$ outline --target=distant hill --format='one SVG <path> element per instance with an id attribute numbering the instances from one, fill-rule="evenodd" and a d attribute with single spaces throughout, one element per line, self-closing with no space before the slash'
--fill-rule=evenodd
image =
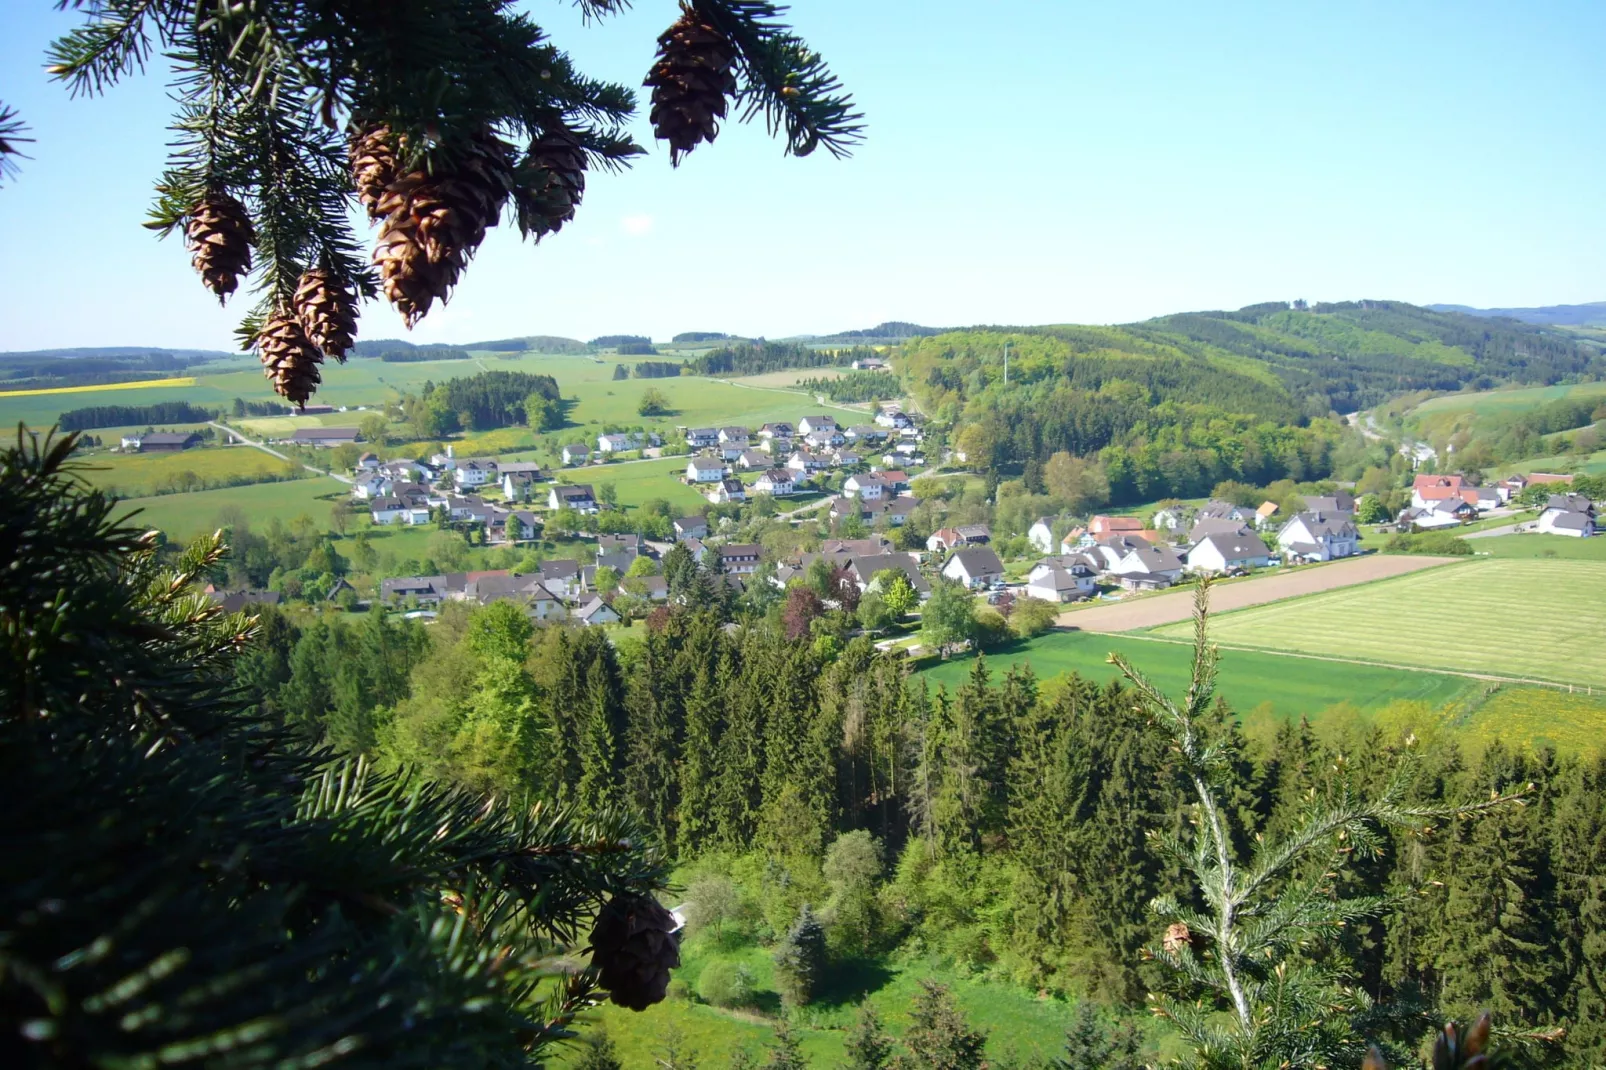
<path id="1" fill-rule="evenodd" d="M 1606 359 L 1594 344 L 1531 324 L 1433 310 L 1399 302 L 1369 300 L 1295 308 L 1280 301 L 1236 310 L 1183 313 L 1120 326 L 979 327 L 912 339 L 903 344 L 898 369 L 932 412 L 947 400 L 968 398 L 981 385 L 995 390 L 1001 377 L 1003 343 L 1011 339 L 1011 387 L 1060 385 L 1092 391 L 1120 381 L 1145 387 L 1153 401 L 1198 402 L 1280 421 L 1360 409 L 1406 391 L 1486 388 L 1510 382 L 1545 384 L 1606 376 Z"/>
<path id="2" fill-rule="evenodd" d="M 927 327 L 903 321 L 887 321 L 869 329 L 849 330 L 830 335 L 816 337 L 811 340 L 817 342 L 849 342 L 853 343 L 878 342 L 899 342 L 910 338 L 931 336 L 943 333 L 944 329 Z"/>
<path id="3" fill-rule="evenodd" d="M 221 351 L 159 347 L 141 347 L 115 346 L 110 347 L 45 349 L 30 351 L 10 351 L 0 352 L 0 359 L 8 360 L 59 359 L 122 359 L 156 357 L 180 358 L 188 361 L 225 358 L 239 355 Z"/>
<path id="4" fill-rule="evenodd" d="M 1425 307 L 1435 311 L 1458 313 L 1471 316 L 1507 318 L 1533 324 L 1561 326 L 1606 326 L 1606 301 L 1573 305 L 1558 305 L 1523 308 L 1494 308 L 1482 309 L 1459 305 L 1436 304 Z"/>

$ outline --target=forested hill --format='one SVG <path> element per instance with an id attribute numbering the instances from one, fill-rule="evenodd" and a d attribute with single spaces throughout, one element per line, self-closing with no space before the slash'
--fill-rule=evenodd
<path id="1" fill-rule="evenodd" d="M 1491 387 L 1506 382 L 1545 383 L 1606 376 L 1606 357 L 1591 343 L 1543 326 L 1432 310 L 1397 302 L 1365 301 L 1294 307 L 1278 302 L 1225 311 L 1182 313 L 1124 326 L 983 327 L 912 339 L 903 344 L 901 367 L 913 392 L 934 412 L 946 407 L 955 415 L 966 402 L 1002 387 L 1004 342 L 1009 339 L 1011 387 L 1048 382 L 1094 391 L 1116 380 L 1145 387 L 1152 402 L 1183 401 L 1280 421 L 1353 411 L 1404 391 Z"/>

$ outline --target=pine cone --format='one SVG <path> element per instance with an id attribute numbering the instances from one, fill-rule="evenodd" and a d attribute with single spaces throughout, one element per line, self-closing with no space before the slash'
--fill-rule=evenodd
<path id="1" fill-rule="evenodd" d="M 658 57 L 643 84 L 653 88 L 650 118 L 657 138 L 670 142 L 672 164 L 678 165 L 681 156 L 691 151 L 701 141 L 713 142 L 718 133 L 719 121 L 726 116 L 727 98 L 737 91 L 733 69 L 736 51 L 731 39 L 682 0 L 682 17 L 660 36 Z"/>
<path id="2" fill-rule="evenodd" d="M 1172 954 L 1177 954 L 1184 948 L 1192 945 L 1192 934 L 1186 923 L 1178 922 L 1170 925 L 1164 934 L 1162 940 L 1162 946 L 1165 951 Z"/>
<path id="3" fill-rule="evenodd" d="M 245 205 L 223 191 L 212 190 L 190 211 L 186 234 L 194 268 L 202 275 L 204 285 L 219 298 L 221 304 L 237 287 L 240 277 L 250 273 L 252 265 L 252 245 L 255 239 L 253 226 Z"/>
<path id="4" fill-rule="evenodd" d="M 563 224 L 573 219 L 584 193 L 587 162 L 584 151 L 575 135 L 559 122 L 533 143 L 519 168 L 518 183 L 514 193 L 519 225 L 525 237 L 533 237 L 538 241 L 547 234 L 558 232 Z"/>
<path id="5" fill-rule="evenodd" d="M 601 985 L 610 990 L 611 1002 L 639 1011 L 665 999 L 671 970 L 680 965 L 675 921 L 672 915 L 652 898 L 621 895 L 611 900 L 599 914 L 591 936 L 593 968 L 599 971 Z"/>
<path id="6" fill-rule="evenodd" d="M 257 336 L 256 344 L 265 374 L 273 383 L 275 391 L 303 408 L 322 379 L 318 367 L 323 356 L 307 337 L 299 320 L 289 311 L 281 307 L 266 320 Z"/>
<path id="7" fill-rule="evenodd" d="M 509 146 L 488 134 L 475 140 L 450 170 L 413 172 L 390 183 L 374 205 L 384 220 L 374 254 L 386 295 L 410 328 L 427 313 L 435 299 L 447 300 L 469 258 L 483 240 L 487 229 L 497 223 L 513 185 Z"/>
<path id="8" fill-rule="evenodd" d="M 356 328 L 356 295 L 348 285 L 331 271 L 324 269 L 314 269 L 303 272 L 291 304 L 307 338 L 326 355 L 342 363 L 353 345 Z"/>
<path id="9" fill-rule="evenodd" d="M 378 205 L 387 188 L 397 177 L 399 166 L 396 154 L 389 140 L 389 128 L 383 125 L 370 125 L 353 136 L 348 150 L 353 184 L 361 203 L 366 207 L 371 223 L 384 217 Z"/>

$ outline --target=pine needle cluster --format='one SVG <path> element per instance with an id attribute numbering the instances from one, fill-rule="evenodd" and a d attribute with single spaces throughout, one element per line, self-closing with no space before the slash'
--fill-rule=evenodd
<path id="1" fill-rule="evenodd" d="M 17 444 L 0 455 L 0 551 L 9 566 L 0 572 L 0 770 L 9 791 L 0 864 L 0 1049 L 18 1066 L 528 1066 L 565 1036 L 575 1014 L 598 999 L 605 960 L 583 969 L 573 953 L 604 904 L 641 902 L 666 879 L 666 867 L 631 820 L 605 812 L 582 820 L 570 812 L 420 782 L 299 745 L 285 728 L 260 718 L 235 679 L 235 658 L 257 629 L 253 617 L 223 613 L 199 586 L 226 551 L 218 536 L 198 540 L 169 564 L 153 536 L 119 516 L 114 501 L 75 478 L 72 437 L 32 439 L 19 429 Z"/>

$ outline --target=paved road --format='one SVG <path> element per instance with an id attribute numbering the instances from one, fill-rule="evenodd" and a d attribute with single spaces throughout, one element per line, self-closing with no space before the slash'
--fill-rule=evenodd
<path id="1" fill-rule="evenodd" d="M 209 425 L 226 433 L 235 441 L 257 449 L 282 460 L 293 462 L 293 459 L 282 453 L 272 449 L 263 443 L 249 439 L 236 429 L 210 420 Z M 304 469 L 321 475 L 325 475 L 347 484 L 353 484 L 353 479 L 345 475 L 306 464 L 301 464 Z"/>
<path id="2" fill-rule="evenodd" d="M 1222 612 L 1382 579 L 1458 561 L 1466 558 L 1415 556 L 1385 556 L 1376 554 L 1224 584 L 1214 589 L 1211 600 L 1211 611 Z M 1145 597 L 1116 604 L 1098 605 L 1061 614 L 1057 622 L 1060 626 L 1095 632 L 1120 632 L 1188 620 L 1192 613 L 1194 592 L 1190 589 Z"/>
<path id="3" fill-rule="evenodd" d="M 1531 525 L 1532 521 L 1523 522 L 1489 528 L 1465 534 L 1458 536 L 1465 539 L 1474 539 L 1494 537 L 1518 533 Z"/>

